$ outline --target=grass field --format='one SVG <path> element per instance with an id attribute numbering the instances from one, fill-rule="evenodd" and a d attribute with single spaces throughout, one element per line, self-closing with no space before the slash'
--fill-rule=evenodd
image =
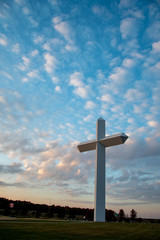
<path id="1" fill-rule="evenodd" d="M 33 222 L 27 221 L 0 221 L 0 240 L 9 240 L 13 239 L 20 240 L 48 240 L 46 239 L 55 240 L 92 240 L 90 239 L 97 240 L 103 239 L 108 240 L 160 240 L 160 224 L 155 224 L 149 223 L 145 224 L 141 223 L 131 223 L 133 224 L 125 223 L 105 223 L 83 222 L 68 222 L 70 221 L 62 222 L 54 222 L 32 221 Z"/>

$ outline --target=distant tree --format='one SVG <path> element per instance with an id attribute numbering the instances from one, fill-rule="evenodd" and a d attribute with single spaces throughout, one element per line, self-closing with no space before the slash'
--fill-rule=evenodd
<path id="1" fill-rule="evenodd" d="M 88 209 L 85 216 L 86 220 L 93 221 L 94 215 L 94 210 L 92 209 Z"/>
<path id="2" fill-rule="evenodd" d="M 110 221 L 108 222 L 112 221 L 116 221 L 117 219 L 115 215 L 115 212 L 111 210 L 107 210 L 107 208 L 105 212 L 106 217 L 106 221 Z"/>
<path id="3" fill-rule="evenodd" d="M 119 221 L 122 221 L 120 222 L 124 221 L 125 217 L 125 214 L 123 209 L 120 209 L 119 212 Z"/>
<path id="4" fill-rule="evenodd" d="M 137 213 L 133 208 L 130 213 L 130 217 L 133 222 L 137 216 Z"/>

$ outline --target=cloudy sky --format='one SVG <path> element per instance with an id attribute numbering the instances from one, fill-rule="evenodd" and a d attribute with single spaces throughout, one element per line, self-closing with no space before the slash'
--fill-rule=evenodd
<path id="1" fill-rule="evenodd" d="M 26 200 L 38 203 L 55 204 L 93 208 L 94 196 L 95 152 L 79 153 L 76 149 L 78 142 L 94 139 L 96 132 L 96 120 L 102 116 L 106 121 L 106 135 L 123 132 L 130 136 L 127 142 L 123 145 L 113 147 L 106 150 L 106 208 L 118 211 L 122 207 L 127 214 L 133 208 L 138 212 L 138 216 L 149 217 L 160 217 L 160 56 L 160 0 L 154 0 L 111 0 L 107 1 L 103 0 L 0 0 L 0 196 L 12 199 Z"/>

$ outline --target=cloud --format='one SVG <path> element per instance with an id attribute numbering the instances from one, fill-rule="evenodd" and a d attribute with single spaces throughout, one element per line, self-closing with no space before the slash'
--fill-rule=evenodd
<path id="1" fill-rule="evenodd" d="M 33 50 L 31 53 L 31 56 L 34 57 L 38 55 L 39 53 L 40 52 L 36 49 L 37 50 Z"/>
<path id="2" fill-rule="evenodd" d="M 143 115 L 145 112 L 149 107 L 150 106 L 147 100 L 143 100 L 143 101 L 141 104 L 140 101 L 141 103 L 140 99 L 136 98 L 138 99 L 134 98 L 136 99 L 132 101 L 136 103 L 136 104 L 133 105 L 134 111 L 134 113 L 141 115 Z M 137 97 L 140 97 L 138 95 L 140 94 L 137 93 Z"/>
<path id="3" fill-rule="evenodd" d="M 113 104 L 114 102 L 114 101 L 113 97 L 109 94 L 104 94 L 106 95 L 102 95 L 101 100 L 104 102 L 108 102 L 106 103 Z"/>
<path id="4" fill-rule="evenodd" d="M 134 6 L 134 2 L 131 0 L 121 0 L 119 6 L 119 8 L 130 8 Z"/>
<path id="5" fill-rule="evenodd" d="M 128 89 L 124 97 L 128 100 L 126 101 L 136 102 L 138 102 L 143 101 L 141 100 L 145 98 L 145 94 L 144 91 L 138 90 L 139 89 L 135 89 L 131 88 L 133 89 Z"/>
<path id="6" fill-rule="evenodd" d="M 20 51 L 20 47 L 19 43 L 16 43 L 12 48 L 12 52 L 16 53 L 17 55 Z"/>
<path id="7" fill-rule="evenodd" d="M 12 164 L 8 165 L 4 165 L 0 164 L 0 173 L 3 174 L 14 174 L 21 173 L 23 172 L 22 165 L 23 164 L 19 163 L 13 162 Z"/>
<path id="8" fill-rule="evenodd" d="M 121 66 L 119 67 L 115 67 L 110 74 L 107 79 L 106 83 L 102 85 L 102 95 L 106 95 L 106 97 L 103 97 L 103 102 L 106 98 L 107 100 L 107 94 L 112 95 L 122 94 L 121 95 L 124 93 L 126 84 L 128 83 L 128 79 L 130 79 L 130 82 L 133 77 L 132 74 L 126 67 Z M 113 101 L 113 99 L 109 99 L 111 100 L 112 103 Z"/>
<path id="9" fill-rule="evenodd" d="M 124 145 L 120 146 L 115 146 L 113 151 L 113 147 L 107 149 L 110 166 L 114 169 L 123 169 L 123 167 L 128 168 L 132 168 L 134 169 L 137 164 L 139 164 L 137 168 L 138 169 L 150 169 L 149 172 L 154 172 L 156 167 L 157 161 L 160 155 L 159 142 L 158 136 L 156 137 L 154 136 L 154 132 L 153 134 L 147 126 L 146 128 L 140 129 L 136 129 L 136 131 L 128 133 L 129 137 Z M 150 136 L 151 137 L 143 139 L 144 133 L 146 136 Z"/>
<path id="10" fill-rule="evenodd" d="M 87 98 L 88 96 L 88 92 L 87 88 L 83 87 L 77 87 L 76 89 L 75 87 L 74 93 L 82 98 Z"/>
<path id="11" fill-rule="evenodd" d="M 27 74 L 28 77 L 33 78 L 37 78 L 38 76 L 38 70 L 34 70 L 30 72 Z M 23 81 L 25 79 L 26 80 L 28 79 L 24 78 L 23 77 Z"/>
<path id="12" fill-rule="evenodd" d="M 21 135 L 1 135 L 0 141 L 1 149 L 1 153 L 5 154 L 13 158 L 13 159 L 18 158 L 21 164 L 0 165 L 0 171 L 4 171 L 7 174 L 17 174 L 19 180 L 28 182 L 30 185 L 36 185 L 42 188 L 43 186 L 52 187 L 57 191 L 62 192 L 75 197 L 78 190 L 78 185 L 81 184 L 81 190 L 79 193 L 80 196 L 88 194 L 88 191 L 85 190 L 89 183 L 94 177 L 94 151 L 85 154 L 81 154 L 75 149 L 79 142 L 68 143 L 63 145 L 57 141 L 46 141 L 43 146 L 39 147 L 31 141 L 32 140 Z M 145 196 L 145 200 L 148 196 L 144 194 L 143 189 L 147 181 L 149 184 L 147 187 L 147 191 L 155 193 L 153 186 L 158 186 L 156 180 L 153 176 L 154 168 L 157 168 L 157 163 L 160 154 L 159 147 L 159 143 L 153 138 L 146 140 L 141 139 L 140 130 L 138 136 L 138 131 L 135 133 L 130 133 L 127 142 L 122 146 L 118 146 L 107 149 L 107 152 L 109 168 L 113 171 L 120 171 L 121 174 L 114 174 L 113 178 L 109 180 L 107 185 L 109 188 L 108 193 L 110 197 L 115 198 L 119 201 L 124 199 L 124 192 L 129 200 L 132 195 L 134 201 L 138 195 L 138 192 L 142 194 L 136 199 L 142 200 L 141 196 Z M 86 122 L 93 121 L 93 116 L 90 114 L 83 119 Z M 135 195 L 131 194 L 130 189 L 134 190 L 138 181 L 139 185 Z M 149 121 L 148 127 L 157 127 L 157 123 Z M 46 132 L 40 136 L 46 138 Z M 71 128 L 73 127 L 69 122 L 67 126 Z M 35 130 L 38 134 L 42 133 L 39 130 Z M 10 186 L 14 186 L 14 183 L 10 183 Z M 157 194 L 154 201 L 157 201 Z M 135 170 L 135 165 L 139 168 Z M 70 185 L 75 186 L 70 189 Z M 115 190 L 111 192 L 110 188 Z"/>
<path id="13" fill-rule="evenodd" d="M 56 5 L 58 5 L 58 1 L 56 0 L 49 0 L 50 3 L 55 6 Z"/>
<path id="14" fill-rule="evenodd" d="M 94 118 L 93 115 L 90 114 L 86 116 L 86 118 L 85 116 L 83 120 L 86 122 L 90 122 L 93 121 Z"/>
<path id="15" fill-rule="evenodd" d="M 60 81 L 58 77 L 54 76 L 53 78 L 52 76 L 52 82 L 55 84 L 59 83 L 59 81 Z"/>
<path id="16" fill-rule="evenodd" d="M 44 58 L 46 63 L 44 65 L 45 69 L 48 73 L 52 73 L 56 67 L 56 66 L 58 62 L 55 56 L 54 56 L 49 53 L 45 53 L 44 56 Z"/>
<path id="17" fill-rule="evenodd" d="M 48 51 L 51 51 L 51 48 L 49 43 L 45 43 L 43 46 L 44 49 Z"/>
<path id="18" fill-rule="evenodd" d="M 29 8 L 25 6 L 25 8 L 24 6 L 22 10 L 25 15 L 30 15 L 30 9 Z"/>
<path id="19" fill-rule="evenodd" d="M 18 65 L 18 68 L 22 71 L 23 71 L 27 70 L 30 63 L 30 59 L 24 56 L 22 58 L 23 62 Z"/>
<path id="20" fill-rule="evenodd" d="M 7 104 L 6 100 L 5 100 L 4 96 L 0 96 L 0 103 Z"/>
<path id="21" fill-rule="evenodd" d="M 39 23 L 33 19 L 34 18 L 30 16 L 29 18 L 28 18 L 30 22 L 31 22 L 33 27 L 37 27 Z"/>
<path id="22" fill-rule="evenodd" d="M 111 19 L 113 16 L 109 10 L 104 6 L 98 5 L 96 5 L 92 7 L 92 10 L 95 15 L 97 15 L 102 18 L 106 20 L 109 19 Z"/>
<path id="23" fill-rule="evenodd" d="M 8 43 L 7 39 L 5 35 L 0 33 L 0 45 L 7 46 L 8 44 Z"/>
<path id="24" fill-rule="evenodd" d="M 123 39 L 132 38 L 136 37 L 138 33 L 138 26 L 137 22 L 135 18 L 126 18 L 122 20 L 120 26 L 120 31 Z"/>
<path id="25" fill-rule="evenodd" d="M 135 66 L 135 60 L 133 59 L 127 58 L 126 57 L 123 61 L 122 65 L 127 68 L 131 68 Z"/>
<path id="26" fill-rule="evenodd" d="M 37 43 L 42 43 L 43 41 L 43 37 L 39 36 L 36 36 L 34 39 L 34 43 L 39 44 Z"/>
<path id="27" fill-rule="evenodd" d="M 146 33 L 147 37 L 148 37 L 153 40 L 155 41 L 159 41 L 160 37 L 160 21 L 158 20 L 154 21 L 146 30 Z"/>
<path id="28" fill-rule="evenodd" d="M 160 41 L 152 43 L 152 53 L 160 53 Z"/>
<path id="29" fill-rule="evenodd" d="M 25 77 L 26 78 L 22 78 L 22 82 L 28 82 L 29 80 L 29 79 Z"/>
<path id="30" fill-rule="evenodd" d="M 85 109 L 90 110 L 94 109 L 94 107 L 95 109 L 97 105 L 92 101 L 87 101 L 85 107 Z"/>
<path id="31" fill-rule="evenodd" d="M 77 51 L 77 47 L 76 47 L 73 45 L 66 45 L 65 48 L 67 51 L 74 51 L 72 52 Z"/>
<path id="32" fill-rule="evenodd" d="M 17 4 L 22 5 L 24 4 L 24 0 L 14 0 Z"/>
<path id="33" fill-rule="evenodd" d="M 1 2 L 0 14 L 0 18 L 7 18 L 8 16 L 8 11 L 9 7 L 5 2 Z"/>
<path id="34" fill-rule="evenodd" d="M 61 87 L 60 86 L 56 86 L 55 89 L 56 92 L 61 92 Z"/>
<path id="35" fill-rule="evenodd" d="M 126 82 L 126 78 L 128 73 L 127 70 L 122 67 L 118 67 L 113 69 L 113 73 L 110 74 L 109 79 L 111 82 L 115 82 L 116 84 L 120 85 Z"/>
<path id="36" fill-rule="evenodd" d="M 2 75 L 11 80 L 13 80 L 13 77 L 8 73 L 4 71 L 0 71 L 1 74 L 4 74 Z"/>
<path id="37" fill-rule="evenodd" d="M 108 195 L 115 199 L 117 199 L 117 201 L 125 202 L 125 205 L 127 205 L 130 201 L 132 198 L 132 204 L 134 205 L 138 204 L 157 203 L 159 202 L 159 198 L 160 196 L 158 192 L 157 194 L 157 189 L 158 189 L 160 185 L 156 179 L 154 179 L 154 175 L 151 173 L 146 173 L 142 171 L 136 171 L 132 170 L 128 171 L 124 170 L 126 171 L 123 171 L 121 176 L 117 178 L 113 178 L 111 183 L 109 183 L 108 189 Z M 127 202 L 124 201 L 126 201 L 127 198 Z"/>
<path id="38" fill-rule="evenodd" d="M 80 72 L 76 72 L 71 75 L 70 76 L 70 83 L 69 81 L 70 85 L 71 85 L 75 87 L 79 87 L 83 85 L 82 78 L 83 80 L 83 74 Z"/>
<path id="39" fill-rule="evenodd" d="M 58 17 L 54 17 L 52 20 L 54 25 L 54 29 L 60 33 L 66 40 L 67 41 L 72 44 L 73 44 L 73 40 L 74 36 L 73 31 L 71 28 L 70 24 L 68 22 L 64 21 L 63 21 L 61 17 L 57 16 Z"/>
<path id="40" fill-rule="evenodd" d="M 159 128 L 160 130 L 160 123 L 156 121 L 150 121 L 149 120 L 148 125 L 155 128 Z"/>
<path id="41" fill-rule="evenodd" d="M 88 86 L 84 84 L 83 79 L 84 77 L 82 73 L 80 72 L 74 72 L 74 73 L 70 75 L 70 79 L 69 84 L 70 85 L 75 87 L 74 92 L 74 93 L 82 98 L 87 98 L 89 94 L 88 95 L 89 88 Z"/>

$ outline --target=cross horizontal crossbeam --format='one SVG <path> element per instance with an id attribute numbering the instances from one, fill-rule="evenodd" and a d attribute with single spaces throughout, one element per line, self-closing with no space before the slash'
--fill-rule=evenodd
<path id="1" fill-rule="evenodd" d="M 101 143 L 104 147 L 108 147 L 116 145 L 122 144 L 127 140 L 128 136 L 126 134 L 122 133 L 117 133 L 119 134 L 115 134 L 110 136 L 105 136 L 107 137 L 100 139 L 98 142 L 95 138 L 95 140 L 86 141 L 81 143 L 77 146 L 77 149 L 80 151 L 78 152 L 83 152 L 93 150 L 97 149 L 96 148 L 96 146 L 97 142 Z"/>

